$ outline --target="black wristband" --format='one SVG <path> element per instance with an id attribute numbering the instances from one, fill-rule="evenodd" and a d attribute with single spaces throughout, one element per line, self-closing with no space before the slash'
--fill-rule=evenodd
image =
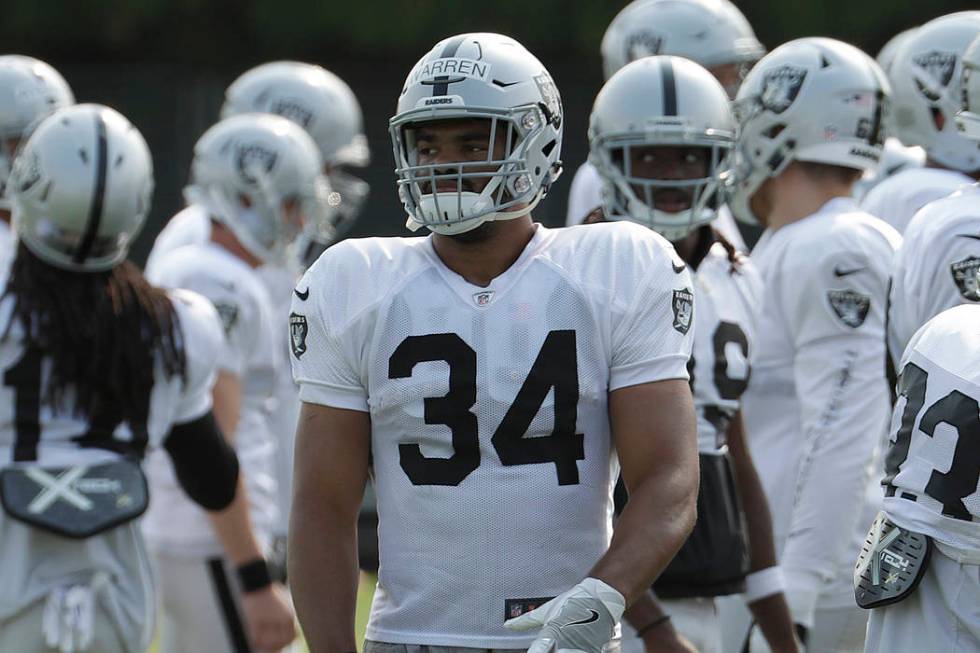
<path id="1" fill-rule="evenodd" d="M 655 619 L 641 628 L 638 629 L 636 633 L 637 637 L 642 637 L 643 634 L 648 631 L 669 621 L 670 619 L 670 614 L 665 614 Z"/>
<path id="2" fill-rule="evenodd" d="M 272 583 L 271 573 L 265 559 L 259 558 L 244 564 L 237 567 L 237 574 L 244 593 L 248 593 L 268 588 Z"/>

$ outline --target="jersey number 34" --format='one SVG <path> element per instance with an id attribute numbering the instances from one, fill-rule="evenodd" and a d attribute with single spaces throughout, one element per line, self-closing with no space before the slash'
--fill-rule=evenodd
<path id="1" fill-rule="evenodd" d="M 579 484 L 577 461 L 584 459 L 584 434 L 576 433 L 577 407 L 579 395 L 575 330 L 554 330 L 548 334 L 522 386 L 491 439 L 494 448 L 504 466 L 550 463 L 555 465 L 559 485 Z M 479 466 L 481 457 L 476 413 L 471 412 L 477 397 L 477 353 L 454 332 L 406 337 L 389 358 L 388 377 L 392 379 L 411 377 L 414 366 L 422 362 L 443 361 L 449 365 L 449 392 L 441 397 L 424 398 L 424 420 L 426 424 L 440 424 L 450 427 L 454 452 L 449 458 L 428 458 L 423 455 L 419 444 L 399 444 L 400 465 L 414 485 L 457 486 Z M 554 427 L 551 435 L 531 438 L 524 437 L 552 387 L 554 391 Z"/>

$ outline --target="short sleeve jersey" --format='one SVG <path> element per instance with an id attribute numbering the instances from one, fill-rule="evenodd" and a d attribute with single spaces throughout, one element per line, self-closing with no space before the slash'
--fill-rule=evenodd
<path id="1" fill-rule="evenodd" d="M 900 526 L 929 535 L 941 544 L 965 551 L 974 558 L 980 554 L 980 390 L 980 305 L 964 305 L 946 310 L 930 320 L 913 336 L 901 359 L 898 400 L 894 408 L 885 469 L 885 512 Z"/>
<path id="2" fill-rule="evenodd" d="M 607 393 L 628 386 L 667 379 L 687 379 L 695 310 L 690 275 L 667 241 L 639 225 L 615 223 L 550 230 L 540 226 L 516 262 L 484 288 L 469 284 L 440 261 L 429 238 L 376 238 L 344 241 L 328 250 L 299 282 L 290 317 L 294 372 L 304 402 L 370 412 L 374 476 L 378 502 L 381 567 L 367 637 L 397 643 L 504 648 L 526 648 L 535 636 L 505 630 L 503 622 L 544 597 L 553 597 L 579 582 L 607 549 L 611 535 L 612 491 L 618 469 L 609 430 Z"/>
<path id="3" fill-rule="evenodd" d="M 697 410 L 699 451 L 703 454 L 723 453 L 727 425 L 740 406 L 742 395 L 750 381 L 750 356 L 756 341 L 756 316 L 762 292 L 761 279 L 750 259 L 743 256 L 733 265 L 724 247 L 716 242 L 693 274 L 697 305 L 695 340 L 690 370 L 695 406 Z"/>
<path id="4" fill-rule="evenodd" d="M 186 362 L 185 376 L 167 377 L 157 361 L 146 424 L 115 423 L 108 431 L 104 425 L 113 423 L 112 415 L 99 415 L 99 421 L 75 414 L 69 405 L 56 408 L 46 402 L 41 386 L 49 374 L 51 361 L 34 349 L 25 348 L 21 323 L 10 324 L 13 299 L 8 297 L 0 303 L 0 331 L 9 334 L 0 340 L 0 365 L 3 382 L 0 388 L 0 468 L 15 465 L 38 465 L 49 467 L 98 464 L 118 459 L 120 449 L 138 457 L 148 450 L 161 446 L 174 425 L 195 421 L 210 411 L 215 367 L 215 350 L 221 336 L 217 314 L 206 300 L 185 290 L 169 292 L 178 318 Z M 0 620 L 10 617 L 79 573 L 79 569 L 102 571 L 119 580 L 116 593 L 105 596 L 114 614 L 139 628 L 153 609 L 153 595 L 147 591 L 149 576 L 138 520 L 86 540 L 84 546 L 12 520 L 0 509 L 0 549 L 4 557 L 3 581 L 0 585 Z"/>
<path id="5" fill-rule="evenodd" d="M 275 320 L 266 289 L 253 269 L 216 244 L 209 242 L 203 245 L 190 245 L 173 250 L 157 260 L 155 265 L 147 270 L 147 277 L 161 286 L 190 289 L 206 297 L 220 316 L 223 336 L 215 348 L 217 369 L 238 377 L 242 392 L 238 424 L 234 439 L 246 482 L 253 520 L 261 532 L 267 532 L 278 518 L 276 482 L 274 464 L 275 444 L 270 427 L 271 414 L 275 409 L 275 374 L 279 357 L 284 355 L 276 337 Z M 156 546 L 212 552 L 219 548 L 205 513 L 184 494 L 167 459 L 156 455 L 147 464 L 152 489 L 161 500 L 154 502 L 144 521 L 144 531 Z"/>
<path id="6" fill-rule="evenodd" d="M 902 234 L 917 211 L 930 202 L 945 197 L 973 181 L 964 174 L 952 170 L 916 167 L 903 170 L 883 180 L 870 189 L 860 202 L 862 210 L 885 221 Z"/>
<path id="7" fill-rule="evenodd" d="M 896 365 L 913 334 L 931 318 L 946 309 L 961 304 L 980 303 L 980 288 L 977 284 L 977 271 L 980 266 L 980 186 L 973 185 L 950 196 L 931 203 L 919 211 L 908 226 L 903 242 L 896 255 L 890 297 L 888 332 L 889 352 Z"/>

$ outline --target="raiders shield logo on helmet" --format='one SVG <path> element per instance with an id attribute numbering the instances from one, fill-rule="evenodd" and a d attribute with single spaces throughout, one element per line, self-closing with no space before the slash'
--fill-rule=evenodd
<path id="1" fill-rule="evenodd" d="M 271 173 L 277 161 L 278 153 L 255 143 L 239 145 L 236 154 L 236 166 L 239 174 L 246 183 L 254 185 L 259 177 Z"/>
<path id="2" fill-rule="evenodd" d="M 286 118 L 300 125 L 305 128 L 308 128 L 313 118 L 313 111 L 299 100 L 291 98 L 278 98 L 273 102 L 269 108 L 269 112 Z"/>
<path id="3" fill-rule="evenodd" d="M 239 311 L 236 305 L 228 303 L 216 302 L 214 306 L 221 320 L 225 335 L 229 335 L 231 331 L 237 322 Z"/>
<path id="4" fill-rule="evenodd" d="M 971 256 L 962 260 L 952 263 L 950 268 L 953 279 L 957 286 L 961 295 L 967 300 L 975 302 L 980 301 L 980 285 L 978 285 L 978 271 L 980 271 L 980 257 L 975 256 Z"/>
<path id="5" fill-rule="evenodd" d="M 631 62 L 645 57 L 659 55 L 661 52 L 665 40 L 662 35 L 642 30 L 631 33 L 626 41 L 625 48 L 625 57 L 627 62 Z"/>
<path id="6" fill-rule="evenodd" d="M 290 338 L 292 353 L 298 360 L 307 351 L 306 340 L 308 332 L 308 325 L 306 317 L 292 312 L 289 319 L 290 327 Z"/>
<path id="7" fill-rule="evenodd" d="M 673 290 L 673 298 L 672 305 L 674 317 L 673 326 L 676 330 L 683 334 L 687 334 L 692 323 L 693 311 L 693 294 L 689 289 Z"/>
<path id="8" fill-rule="evenodd" d="M 766 109 L 778 114 L 783 112 L 790 107 L 795 100 L 803 83 L 807 73 L 806 69 L 797 66 L 785 65 L 766 72 L 763 78 L 763 85 L 760 102 Z"/>
<path id="9" fill-rule="evenodd" d="M 870 297 L 849 289 L 847 290 L 832 290 L 828 292 L 828 300 L 833 310 L 841 321 L 849 327 L 856 328 L 862 325 L 866 318 L 870 308 Z"/>
<path id="10" fill-rule="evenodd" d="M 952 79 L 957 59 L 956 53 L 952 52 L 931 51 L 912 57 L 917 70 L 915 81 L 918 90 L 928 99 L 934 102 L 939 100 Z"/>

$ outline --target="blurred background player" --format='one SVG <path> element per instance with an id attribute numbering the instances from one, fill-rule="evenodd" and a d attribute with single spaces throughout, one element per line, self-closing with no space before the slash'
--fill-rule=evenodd
<path id="1" fill-rule="evenodd" d="M 163 286 L 195 290 L 212 302 L 221 318 L 224 332 L 217 356 L 218 377 L 213 390 L 216 420 L 238 452 L 249 493 L 252 518 L 267 547 L 277 520 L 275 461 L 276 439 L 272 432 L 276 374 L 281 364 L 280 338 L 285 337 L 285 321 L 276 312 L 268 291 L 255 270 L 264 264 L 285 265 L 290 248 L 307 223 L 321 219 L 328 197 L 318 148 L 303 129 L 282 117 L 266 114 L 244 114 L 221 121 L 202 136 L 196 147 L 187 199 L 212 220 L 209 241 L 177 248 L 156 258 L 147 276 Z M 167 461 L 154 459 L 149 467 L 151 486 L 161 500 L 153 502 L 143 527 L 161 571 L 163 611 L 161 650 L 165 653 L 184 651 L 240 651 L 242 635 L 228 586 L 237 594 L 237 584 L 228 582 L 213 533 L 197 509 L 180 494 Z"/>
<path id="2" fill-rule="evenodd" d="M 963 186 L 972 183 L 980 174 L 980 146 L 960 133 L 954 119 L 960 104 L 959 94 L 963 52 L 980 31 L 980 11 L 967 11 L 940 17 L 921 26 L 897 49 L 888 72 L 893 90 L 893 100 L 886 114 L 888 133 L 900 139 L 906 146 L 921 146 L 927 154 L 926 166 L 905 169 L 878 184 L 861 199 L 861 209 L 882 219 L 902 233 L 915 213 L 929 202 L 946 196 Z"/>
<path id="3" fill-rule="evenodd" d="M 243 73 L 226 90 L 221 116 L 225 118 L 245 113 L 271 113 L 289 119 L 304 128 L 318 146 L 323 163 L 323 172 L 329 184 L 326 213 L 320 224 L 309 224 L 294 245 L 288 263 L 263 263 L 257 270 L 272 299 L 275 325 L 285 324 L 288 318 L 290 299 L 298 276 L 325 248 L 343 237 L 355 222 L 368 195 L 368 184 L 354 175 L 350 169 L 367 167 L 370 157 L 362 125 L 362 112 L 356 97 L 344 81 L 320 66 L 292 61 L 278 61 L 261 64 Z M 276 438 L 276 471 L 279 518 L 274 527 L 273 554 L 280 573 L 284 573 L 285 538 L 291 497 L 294 437 L 300 402 L 288 362 L 288 339 L 282 338 L 281 368 L 276 373 L 277 408 L 271 413 L 270 429 Z M 212 220 L 200 206 L 191 205 L 172 218 L 156 239 L 147 264 L 152 269 L 157 258 L 182 245 L 205 243 L 209 237 Z"/>
<path id="4" fill-rule="evenodd" d="M 899 235 L 884 222 L 860 211 L 851 197 L 853 183 L 877 163 L 881 153 L 882 113 L 889 94 L 888 81 L 876 63 L 856 48 L 832 39 L 808 38 L 785 43 L 761 60 L 746 78 L 735 101 L 735 113 L 740 125 L 730 206 L 738 219 L 760 221 L 768 228 L 752 254 L 765 283 L 750 385 L 743 397 L 743 412 L 751 449 L 772 510 L 775 541 L 786 580 L 786 594 L 795 623 L 808 632 L 807 651 L 854 651 L 862 648 L 865 615 L 854 605 L 850 582 L 851 561 L 878 440 L 883 436 L 888 410 L 884 344 L 886 288 Z"/>
<path id="5" fill-rule="evenodd" d="M 860 181 L 855 184 L 854 196 L 860 202 L 870 189 L 885 179 L 905 169 L 910 168 L 922 167 L 926 161 L 926 154 L 922 147 L 916 146 L 906 146 L 895 135 L 888 135 L 885 141 L 881 158 L 877 167 L 865 173 Z M 890 75 L 891 65 L 899 48 L 914 35 L 917 27 L 913 27 L 905 30 L 892 37 L 881 49 L 875 59 L 886 75 Z"/>
<path id="6" fill-rule="evenodd" d="M 235 453 L 225 442 L 212 417 L 210 391 L 220 330 L 217 314 L 205 300 L 190 293 L 152 288 L 126 256 L 149 210 L 153 181 L 151 156 L 141 134 L 122 115 L 104 106 L 87 104 L 63 108 L 36 127 L 14 163 L 8 189 L 20 244 L 0 299 L 0 364 L 3 368 L 3 415 L 0 442 L 0 482 L 4 499 L 0 519 L 0 549 L 4 557 L 3 581 L 0 585 L 0 650 L 24 653 L 127 653 L 146 650 L 152 635 L 156 608 L 152 574 L 137 523 L 148 499 L 139 464 L 148 449 L 163 446 L 173 462 L 182 488 L 210 517 L 232 564 L 249 566 L 262 555 L 251 530 Z M 257 584 L 243 602 L 252 627 L 251 642 L 262 648 L 275 648 L 292 639 L 293 625 L 284 597 L 267 582 Z"/>
<path id="7" fill-rule="evenodd" d="M 629 220 L 647 226 L 670 241 L 692 272 L 697 306 L 694 351 L 689 367 L 697 414 L 701 477 L 696 529 L 653 587 L 655 594 L 635 603 L 625 614 L 623 651 L 661 651 L 679 632 L 696 650 L 706 653 L 720 651 L 720 631 L 713 597 L 743 592 L 750 568 L 756 581 L 777 573 L 767 501 L 745 444 L 739 407 L 750 377 L 749 356 L 754 353 L 756 313 L 762 292 L 761 281 L 751 262 L 710 226 L 723 201 L 723 180 L 728 173 L 736 126 L 724 89 L 709 72 L 688 59 L 655 55 L 629 63 L 611 76 L 595 100 L 590 127 L 591 160 L 602 180 L 603 215 L 587 220 Z M 777 587 L 749 603 L 776 651 L 796 651 L 792 625 L 782 591 Z M 750 538 L 745 541 L 746 521 Z"/>
<path id="8" fill-rule="evenodd" d="M 883 483 L 886 495 L 882 513 L 873 525 L 866 548 L 855 572 L 857 600 L 871 609 L 865 652 L 980 651 L 980 620 L 976 611 L 980 601 L 980 505 L 976 502 L 980 464 L 980 305 L 964 305 L 946 310 L 928 321 L 911 339 L 900 361 L 899 398 L 893 415 Z"/>
<path id="9" fill-rule="evenodd" d="M 929 203 L 916 214 L 907 227 L 903 242 L 896 255 L 889 298 L 888 329 L 888 348 L 895 370 L 911 337 L 926 321 L 943 311 L 959 304 L 980 302 L 980 288 L 976 283 L 976 273 L 980 266 L 980 185 L 974 183 L 948 196 Z M 980 24 L 976 37 L 962 57 L 963 73 L 959 89 L 951 94 L 963 99 L 956 117 L 962 138 L 980 144 L 980 131 L 975 127 L 980 106 Z"/>
<path id="10" fill-rule="evenodd" d="M 350 239 L 331 248 L 310 268 L 295 290 L 291 318 L 294 371 L 304 400 L 297 438 L 295 490 L 289 542 L 290 587 L 312 650 L 354 651 L 354 597 L 357 582 L 356 515 L 370 467 L 378 492 L 381 567 L 364 649 L 368 653 L 426 650 L 571 649 L 600 653 L 613 636 L 626 602 L 647 589 L 693 527 L 697 480 L 695 417 L 686 373 L 694 315 L 690 276 L 666 240 L 636 225 L 618 224 L 551 230 L 533 222 L 530 214 L 559 175 L 563 116 L 560 96 L 546 68 L 518 42 L 499 34 L 473 33 L 443 39 L 421 58 L 408 75 L 390 125 L 400 192 L 412 228 L 433 231 L 428 238 Z M 612 490 L 617 474 L 615 447 L 632 498 L 612 530 Z"/>
<path id="11" fill-rule="evenodd" d="M 5 269 L 14 255 L 14 237 L 10 226 L 11 214 L 10 198 L 6 197 L 7 183 L 14 157 L 21 141 L 31 128 L 51 112 L 74 103 L 74 95 L 64 79 L 52 66 L 34 58 L 20 55 L 1 55 L 0 60 L 0 269 Z"/>
<path id="12" fill-rule="evenodd" d="M 729 97 L 733 99 L 744 76 L 755 62 L 765 54 L 765 50 L 756 38 L 749 23 L 737 8 L 727 0 L 636 0 L 623 9 L 611 22 L 603 38 L 601 46 L 604 74 L 607 79 L 629 62 L 650 55 L 673 55 L 693 60 L 709 70 L 725 88 Z M 578 224 L 601 203 L 599 177 L 592 164 L 587 162 L 580 166 L 573 179 L 569 194 L 566 225 Z M 717 216 L 715 227 L 741 251 L 746 251 L 745 242 L 726 208 Z"/>

